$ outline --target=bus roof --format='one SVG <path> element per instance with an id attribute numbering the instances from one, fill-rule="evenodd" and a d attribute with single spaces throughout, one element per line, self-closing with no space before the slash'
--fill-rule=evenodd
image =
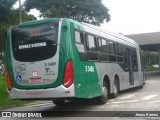
<path id="1" fill-rule="evenodd" d="M 22 27 L 31 26 L 33 25 L 46 23 L 58 20 L 63 20 L 61 19 L 66 20 L 70 21 L 68 22 L 73 22 L 73 23 L 88 27 L 92 29 L 96 30 L 102 33 L 104 33 L 117 38 L 122 40 L 122 41 L 130 43 L 136 45 L 138 45 L 135 41 L 131 39 L 117 33 L 113 33 L 109 31 L 103 29 L 97 26 L 81 22 L 76 21 L 72 19 L 66 18 L 46 18 L 48 19 L 37 20 L 25 22 L 17 25 L 18 27 Z"/>
<path id="2" fill-rule="evenodd" d="M 98 30 L 98 31 L 112 36 L 120 39 L 126 42 L 136 45 L 138 45 L 135 41 L 122 35 L 117 33 L 113 33 L 109 31 L 103 29 L 97 26 L 85 23 L 82 22 L 82 25 L 84 25 L 93 29 Z"/>
<path id="3" fill-rule="evenodd" d="M 61 19 L 59 18 L 46 18 L 48 19 L 37 20 L 29 21 L 22 23 L 18 24 L 18 27 L 23 27 L 35 25 L 47 23 L 54 21 L 57 21 Z"/>
<path id="4" fill-rule="evenodd" d="M 103 29 L 98 26 L 97 26 L 90 24 L 82 22 L 79 22 L 72 19 L 66 18 L 62 18 L 68 20 L 70 21 L 68 22 L 73 22 L 73 23 L 88 27 L 92 29 L 96 30 L 102 33 L 115 37 L 122 40 L 123 41 L 127 43 L 128 43 L 138 46 L 138 43 L 134 41 L 134 40 L 122 35 L 117 33 L 113 33 L 109 31 Z"/>

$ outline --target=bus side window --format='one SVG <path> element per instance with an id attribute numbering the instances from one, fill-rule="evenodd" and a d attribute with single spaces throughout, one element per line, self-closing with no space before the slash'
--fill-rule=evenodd
<path id="1" fill-rule="evenodd" d="M 84 41 L 83 33 L 78 31 L 75 31 L 75 39 L 76 43 L 82 43 L 83 45 Z"/>
<path id="2" fill-rule="evenodd" d="M 106 39 L 101 38 L 101 40 L 99 37 L 98 41 L 99 45 L 100 56 L 99 54 L 100 60 L 101 61 L 108 61 L 108 43 Z"/>
<path id="3" fill-rule="evenodd" d="M 123 50 L 124 60 L 124 69 L 126 72 L 130 70 L 129 69 L 127 58 L 127 47 L 125 46 L 123 46 Z"/>
<path id="4" fill-rule="evenodd" d="M 102 51 L 102 47 L 101 38 L 96 39 L 98 40 L 98 46 L 100 53 Z"/>
<path id="5" fill-rule="evenodd" d="M 96 60 L 97 62 L 98 58 L 98 51 L 97 47 L 98 49 L 96 41 L 96 37 L 92 35 L 88 35 L 86 34 L 85 36 L 86 40 L 86 44 L 87 56 L 88 60 Z"/>
<path id="6" fill-rule="evenodd" d="M 132 59 L 133 67 L 133 71 L 138 71 L 137 56 L 136 51 L 136 49 L 133 49 L 132 54 Z"/>
<path id="7" fill-rule="evenodd" d="M 80 60 L 85 61 L 87 60 L 86 51 L 85 53 L 85 48 L 84 39 L 83 32 L 78 32 L 80 31 L 75 30 L 74 34 L 75 38 L 75 44 L 79 54 Z"/>
<path id="8" fill-rule="evenodd" d="M 97 50 L 96 41 L 94 37 L 95 36 L 88 35 L 87 38 L 87 50 L 90 51 L 96 52 Z"/>
<path id="9" fill-rule="evenodd" d="M 84 43 L 84 40 L 85 42 L 84 37 L 84 35 L 81 31 L 80 35 L 81 43 L 85 44 Z"/>
<path id="10" fill-rule="evenodd" d="M 112 62 L 116 62 L 117 61 L 116 58 L 115 45 L 116 44 L 112 41 L 109 41 L 109 61 Z"/>
<path id="11" fill-rule="evenodd" d="M 102 52 L 104 53 L 108 53 L 108 49 L 107 42 L 105 39 L 100 40 L 102 41 Z"/>
<path id="12" fill-rule="evenodd" d="M 123 63 L 124 61 L 123 56 L 123 52 L 122 49 L 123 51 L 122 47 L 123 48 L 122 44 L 118 43 L 116 45 L 117 59 L 117 60 L 119 63 Z"/>

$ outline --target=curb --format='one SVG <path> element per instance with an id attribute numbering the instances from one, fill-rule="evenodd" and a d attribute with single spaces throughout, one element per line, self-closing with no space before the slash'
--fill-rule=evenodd
<path id="1" fill-rule="evenodd" d="M 146 75 L 156 75 L 160 74 L 160 70 L 155 70 L 157 71 L 153 71 L 145 72 Z"/>

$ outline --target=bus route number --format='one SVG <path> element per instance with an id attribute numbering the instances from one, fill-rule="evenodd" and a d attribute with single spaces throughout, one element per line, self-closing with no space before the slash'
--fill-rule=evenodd
<path id="1" fill-rule="evenodd" d="M 86 72 L 94 72 L 94 66 L 85 66 Z"/>
<path id="2" fill-rule="evenodd" d="M 30 34 L 29 32 L 30 37 L 38 36 L 42 33 L 39 32 L 41 31 L 37 29 L 38 30 L 30 30 Z"/>
<path id="3" fill-rule="evenodd" d="M 49 63 L 45 63 L 45 66 L 56 66 L 56 62 L 47 62 Z"/>

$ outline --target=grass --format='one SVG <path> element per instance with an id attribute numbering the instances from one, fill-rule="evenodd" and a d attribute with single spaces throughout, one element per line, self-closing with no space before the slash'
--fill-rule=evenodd
<path id="1" fill-rule="evenodd" d="M 160 68 L 156 68 L 152 66 L 146 66 L 145 69 L 146 72 L 153 71 L 160 70 Z"/>
<path id="2" fill-rule="evenodd" d="M 4 75 L 0 75 L 0 108 L 9 107 L 9 106 L 18 105 L 22 105 L 30 102 L 32 101 L 27 102 L 29 101 L 14 100 L 9 99 L 8 97 L 7 88 L 7 84 L 5 78 L 5 76 Z"/>

